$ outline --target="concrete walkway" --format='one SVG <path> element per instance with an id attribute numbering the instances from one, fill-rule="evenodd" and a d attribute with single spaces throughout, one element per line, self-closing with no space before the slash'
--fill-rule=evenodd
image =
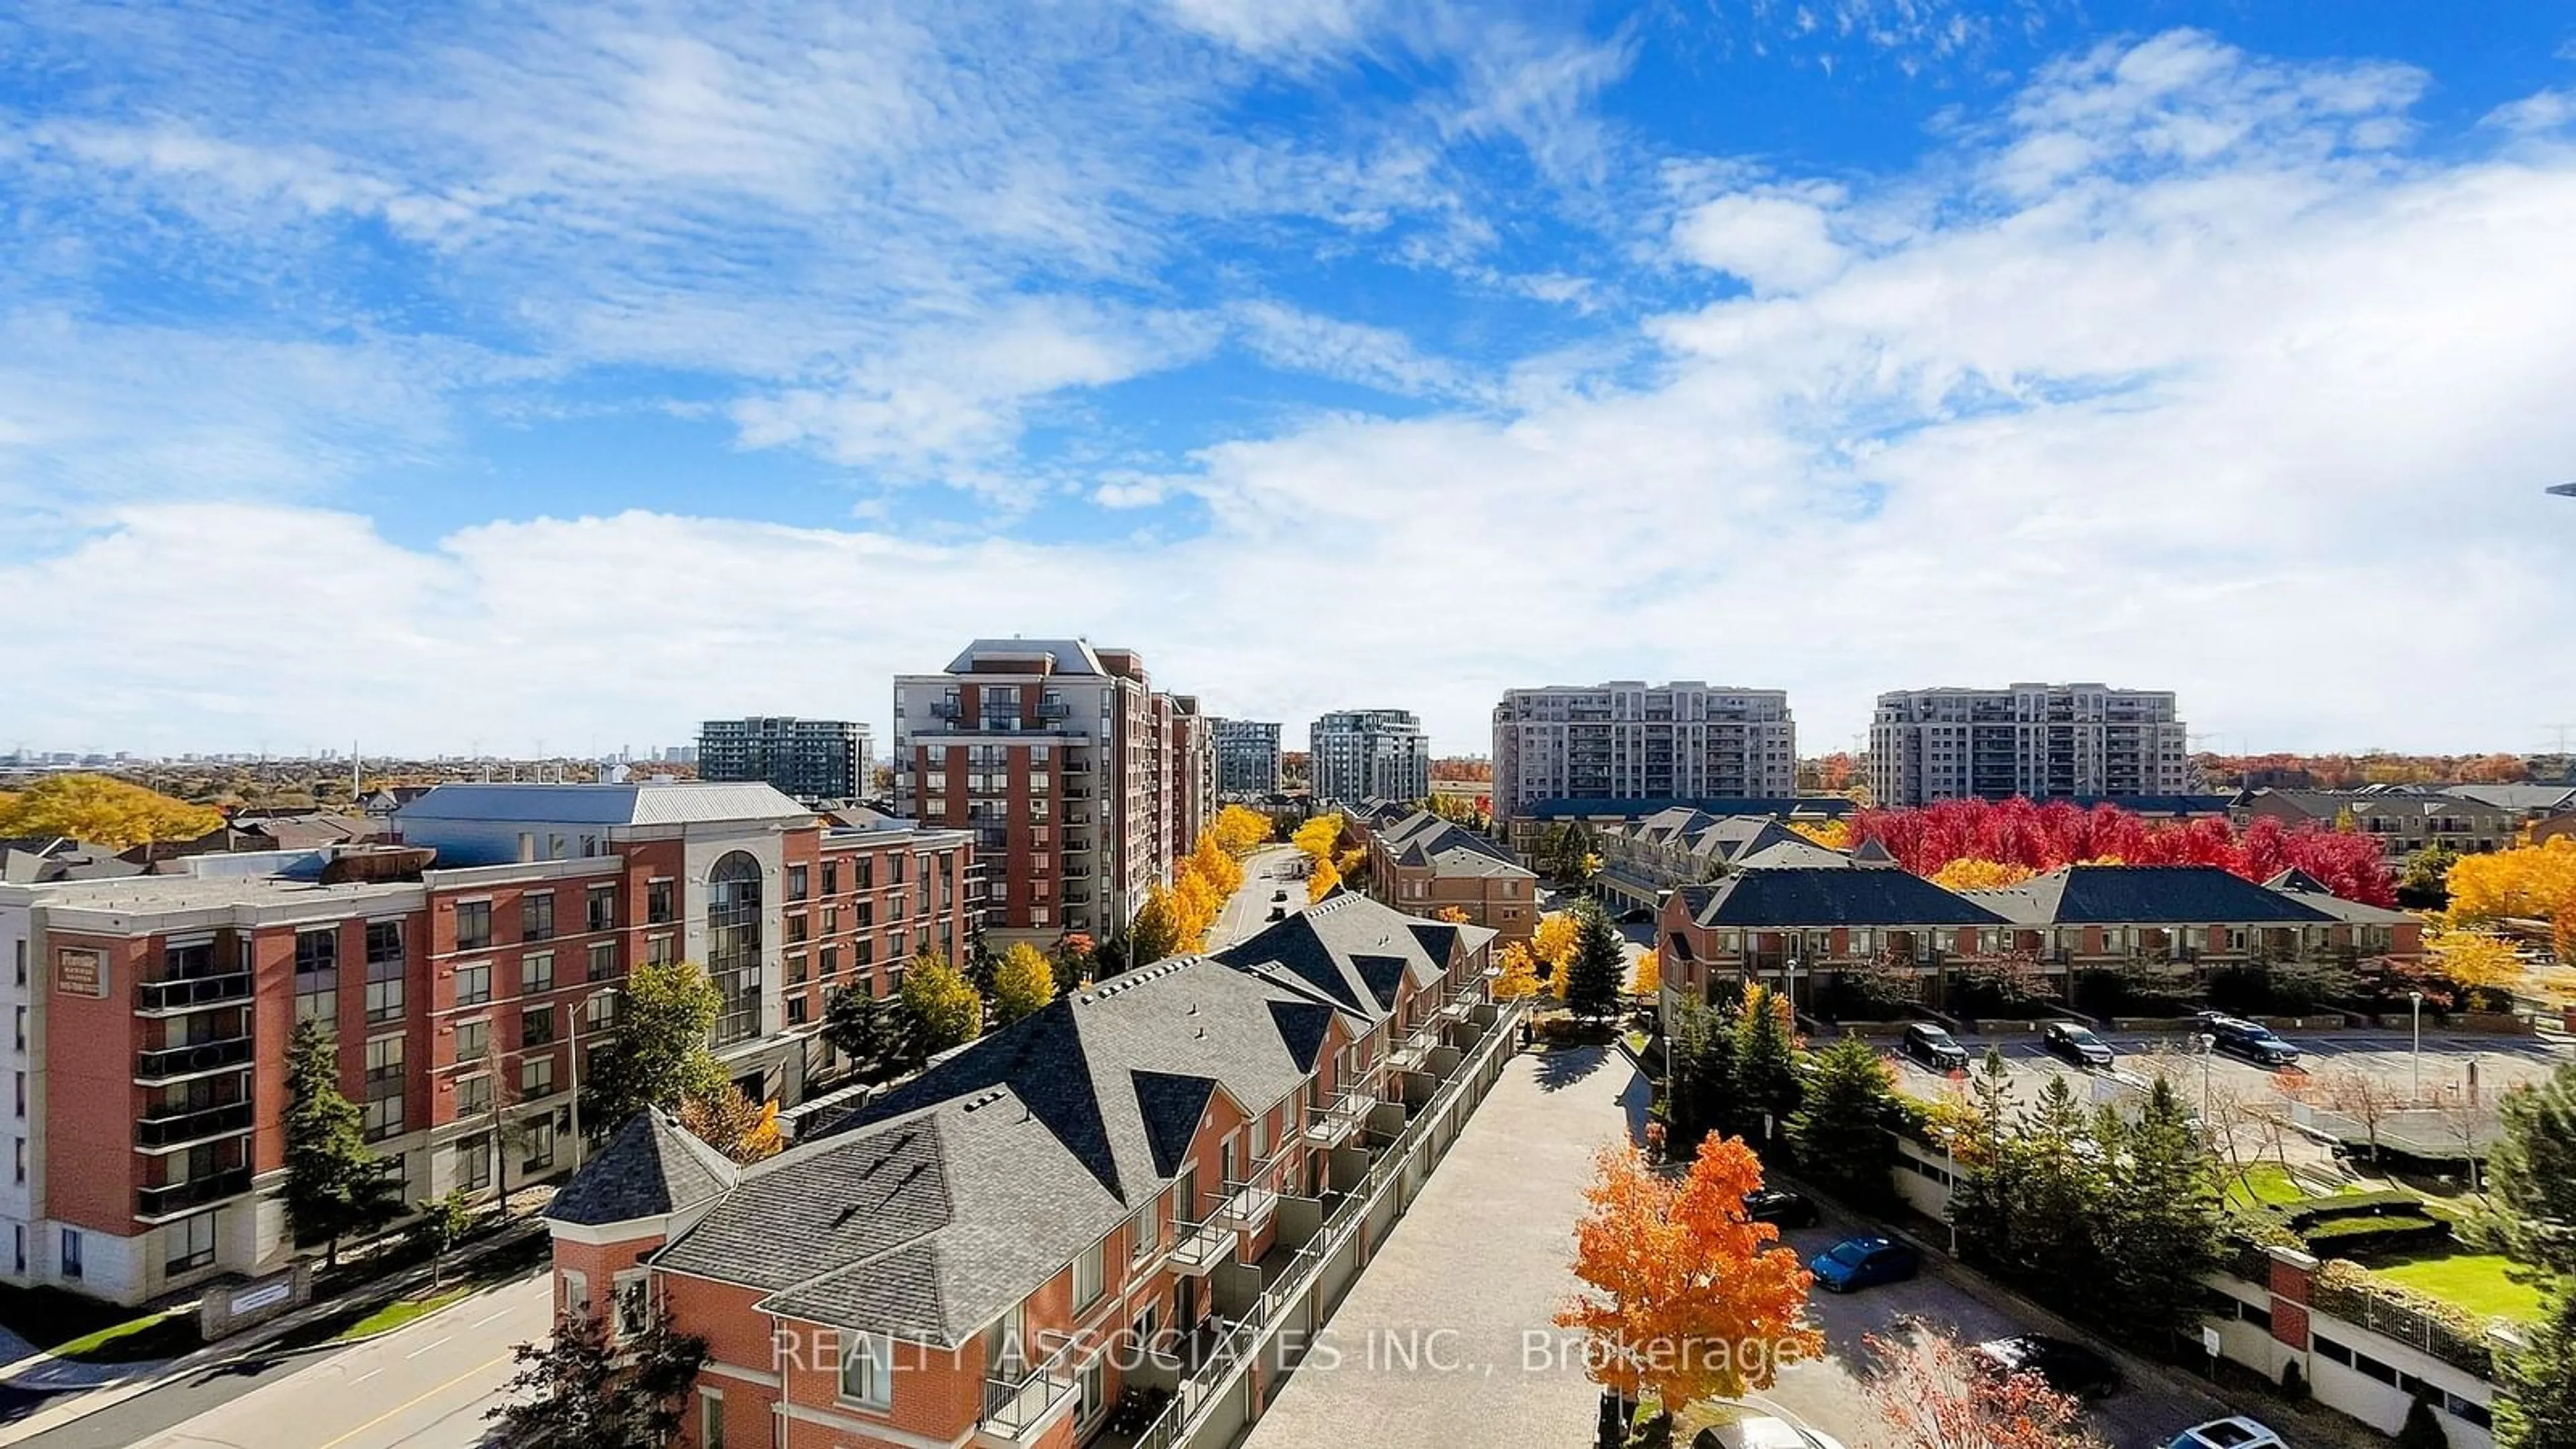
<path id="1" fill-rule="evenodd" d="M 1648 1089 L 1624 1054 L 1592 1046 L 1517 1056 L 1317 1339 L 1316 1345 L 1245 1440 L 1245 1449 L 1442 1449 L 1464 1446 L 1588 1444 L 1595 1424 L 1599 1391 L 1582 1373 L 1576 1339 L 1553 1326 L 1553 1315 L 1577 1287 L 1569 1266 L 1574 1228 L 1597 1148 L 1641 1132 Z"/>

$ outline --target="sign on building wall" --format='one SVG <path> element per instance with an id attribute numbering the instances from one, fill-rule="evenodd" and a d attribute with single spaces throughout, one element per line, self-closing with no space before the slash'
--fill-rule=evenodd
<path id="1" fill-rule="evenodd" d="M 104 1000 L 108 991 L 108 970 L 105 954 L 97 949 L 64 947 L 57 949 L 53 990 L 57 995 L 78 996 Z"/>

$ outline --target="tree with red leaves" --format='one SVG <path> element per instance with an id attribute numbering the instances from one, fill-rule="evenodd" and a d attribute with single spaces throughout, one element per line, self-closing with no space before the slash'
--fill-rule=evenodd
<path id="1" fill-rule="evenodd" d="M 2217 816 L 2174 822 L 2152 822 L 2107 803 L 2084 809 L 2062 800 L 2039 803 L 2017 797 L 1999 802 L 1980 799 L 1949 800 L 1914 809 L 1857 811 L 1850 822 L 1852 842 L 1878 841 L 1906 870 L 1929 877 L 1958 860 L 1978 860 L 2043 872 L 2078 863 L 2214 866 L 2258 882 L 2293 868 L 2305 870 L 2338 896 L 2382 906 L 2395 904 L 2395 883 L 2374 837 L 2308 825 L 2292 829 L 2271 818 L 2258 819 L 2241 832 Z"/>
<path id="2" fill-rule="evenodd" d="M 2101 1442 L 2084 1429 L 2077 1400 L 2054 1391 L 2035 1373 L 2003 1374 L 1946 1333 L 1918 1323 L 1901 1337 L 1866 1336 L 1863 1341 L 1878 1359 L 1877 1372 L 1868 1382 L 1867 1392 L 1886 1432 L 1876 1441 L 1900 1449 L 2101 1449 Z"/>

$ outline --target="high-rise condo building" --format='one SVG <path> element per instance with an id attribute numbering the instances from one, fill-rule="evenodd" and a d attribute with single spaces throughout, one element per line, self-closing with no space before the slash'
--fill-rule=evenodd
<path id="1" fill-rule="evenodd" d="M 1878 698 L 1871 731 L 1870 782 L 1874 802 L 1883 807 L 1909 807 L 1952 798 L 2092 798 L 2186 794 L 2192 787 L 2186 726 L 2178 717 L 2172 692 L 2116 689 L 2097 683 L 2064 684 L 2017 683 L 2002 689 L 1944 687 L 1883 693 Z"/>
<path id="2" fill-rule="evenodd" d="M 1270 795 L 1281 789 L 1281 725 L 1275 722 L 1229 719 L 1213 721 L 1218 790 L 1227 795 Z"/>
<path id="3" fill-rule="evenodd" d="M 1429 742 L 1415 713 L 1394 708 L 1329 712 L 1314 722 L 1310 730 L 1311 795 L 1318 803 L 1355 804 L 1372 798 L 1407 803 L 1429 797 Z"/>
<path id="4" fill-rule="evenodd" d="M 804 801 L 847 800 L 867 794 L 871 783 L 872 743 L 870 727 L 860 722 L 773 716 L 704 722 L 696 755 L 701 779 L 711 782 L 763 782 Z"/>
<path id="5" fill-rule="evenodd" d="M 1506 821 L 1536 802 L 1553 799 L 1660 800 L 1779 799 L 1795 794 L 1796 738 L 1793 718 L 1785 692 L 1680 680 L 1656 687 L 1639 681 L 1516 689 L 1508 692 L 1494 711 L 1494 814 Z"/>

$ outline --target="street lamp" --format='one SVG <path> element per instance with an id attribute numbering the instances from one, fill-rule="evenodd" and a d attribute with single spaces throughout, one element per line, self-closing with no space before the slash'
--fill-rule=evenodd
<path id="1" fill-rule="evenodd" d="M 2201 1114 L 2201 1130 L 2204 1135 L 2212 1133 L 2210 1124 L 2212 1087 L 2212 1070 L 2217 1039 L 2212 1034 L 2200 1034 L 2198 1039 L 2204 1063 L 2204 1083 L 2203 1110 Z"/>
<path id="2" fill-rule="evenodd" d="M 2412 1025 L 2412 1070 L 2411 1101 L 2421 1103 L 2421 1005 L 2424 997 L 2419 989 L 2408 992 Z"/>
<path id="3" fill-rule="evenodd" d="M 1958 1256 L 1957 1229 L 1955 1206 L 1958 1161 L 1956 1150 L 1957 1128 L 1944 1127 L 1936 1130 L 1949 1161 L 1949 1195 L 1944 1202 L 1944 1217 L 1948 1225 L 1949 1237 L 1949 1255 L 1955 1261 Z"/>
<path id="4" fill-rule="evenodd" d="M 568 1041 L 571 1134 L 576 1169 L 586 1157 L 585 1140 L 582 1131 L 580 1097 L 581 1047 L 583 1036 L 580 1023 L 589 1013 L 590 1004 L 601 999 L 613 999 L 620 988 L 610 984 L 587 994 L 576 1004 L 568 1003 L 566 1007 L 569 1020 Z"/>

